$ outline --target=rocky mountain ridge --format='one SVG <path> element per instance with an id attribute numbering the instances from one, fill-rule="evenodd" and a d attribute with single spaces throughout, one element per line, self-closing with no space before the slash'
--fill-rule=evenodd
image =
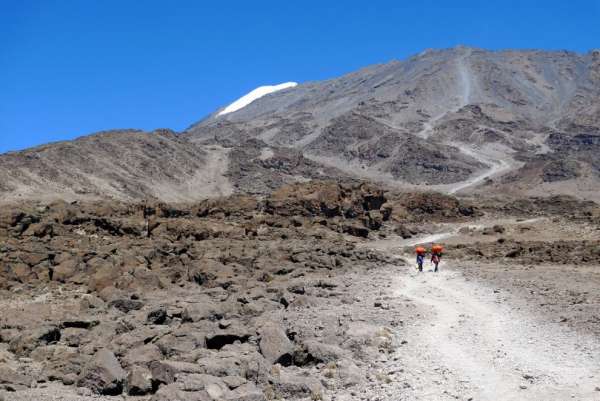
<path id="1" fill-rule="evenodd" d="M 565 51 L 489 51 L 465 47 L 451 49 L 426 51 L 408 59 L 372 66 L 332 80 L 305 83 L 266 95 L 236 111 L 219 116 L 217 112 L 179 134 L 165 129 L 147 133 L 130 130 L 105 132 L 71 141 L 0 155 L 0 199 L 7 201 L 25 199 L 90 199 L 111 198 L 123 200 L 159 199 L 172 202 L 190 201 L 232 193 L 266 193 L 286 183 L 333 178 L 345 180 L 368 179 L 398 189 L 431 189 L 454 193 L 476 192 L 530 195 L 567 193 L 597 199 L 600 177 L 597 153 L 600 136 L 600 51 L 579 54 Z"/>
<path id="2" fill-rule="evenodd" d="M 262 98 L 235 113 L 225 116 L 212 116 L 190 127 L 184 134 L 195 142 L 225 138 L 236 142 L 248 137 L 257 137 L 269 144 L 299 149 L 309 158 L 353 174 L 398 185 L 425 184 L 443 190 L 452 190 L 454 184 L 467 181 L 467 186 L 457 184 L 460 190 L 471 189 L 510 170 L 514 173 L 510 180 L 498 180 L 499 192 L 515 187 L 515 179 L 522 181 L 521 192 L 527 192 L 527 187 L 545 186 L 545 191 L 561 193 L 564 180 L 570 185 L 580 181 L 597 188 L 600 175 L 590 151 L 600 134 L 600 109 L 597 104 L 600 93 L 600 51 L 579 54 L 565 51 L 489 51 L 464 47 L 459 48 L 424 52 L 405 61 L 372 66 L 333 80 L 306 83 Z M 580 143 L 582 134 L 586 138 L 587 146 L 567 150 L 553 145 L 558 137 Z M 557 159 L 573 161 L 568 165 L 556 163 Z"/>

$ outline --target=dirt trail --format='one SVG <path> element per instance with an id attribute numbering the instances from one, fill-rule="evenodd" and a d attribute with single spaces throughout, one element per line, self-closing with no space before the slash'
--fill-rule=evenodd
<path id="1" fill-rule="evenodd" d="M 597 339 L 579 335 L 538 316 L 530 316 L 526 312 L 512 309 L 494 289 L 469 280 L 453 268 L 454 262 L 444 260 L 440 274 L 428 272 L 420 274 L 412 269 L 397 279 L 393 286 L 395 300 L 412 300 L 422 313 L 422 318 L 403 328 L 398 335 L 408 341 L 389 362 L 388 371 L 398 372 L 391 385 L 396 388 L 387 389 L 388 394 L 394 394 L 393 400 L 495 400 L 512 401 L 528 399 L 533 400 L 600 400 L 600 392 L 594 389 L 600 385 L 600 346 Z M 452 236 L 455 230 L 403 242 L 397 246 L 405 246 L 436 241 Z"/>
<path id="2" fill-rule="evenodd" d="M 486 156 L 476 150 L 465 146 L 461 146 L 461 152 L 476 159 L 480 162 L 489 166 L 488 169 L 477 175 L 464 181 L 452 185 L 448 191 L 448 193 L 453 194 L 470 187 L 475 186 L 489 178 L 503 173 L 509 170 L 512 166 L 505 160 L 500 158 L 496 159 Z"/>
<path id="3" fill-rule="evenodd" d="M 489 167 L 478 174 L 463 181 L 450 185 L 444 186 L 440 186 L 440 189 L 452 194 L 477 185 L 489 178 L 504 173 L 510 169 L 511 165 L 508 161 L 498 157 L 493 157 L 484 153 L 481 149 L 474 148 L 462 142 L 458 147 L 462 153 L 473 158 Z M 460 94 L 460 101 L 456 107 L 447 110 L 443 112 L 423 123 L 423 128 L 415 134 L 423 139 L 427 139 L 432 135 L 435 128 L 435 123 L 449 114 L 456 113 L 462 108 L 471 103 L 473 88 L 472 76 L 467 58 L 471 55 L 471 50 L 457 61 L 457 81 L 459 85 L 458 90 Z M 457 144 L 452 142 L 445 143 L 450 146 L 457 146 Z"/>

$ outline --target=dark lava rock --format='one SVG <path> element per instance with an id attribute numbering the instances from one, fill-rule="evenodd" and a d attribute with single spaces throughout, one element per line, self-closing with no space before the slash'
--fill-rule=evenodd
<path id="1" fill-rule="evenodd" d="M 143 306 L 143 302 L 138 300 L 128 299 L 117 299 L 110 302 L 109 306 L 113 307 L 125 313 L 127 313 L 133 310 L 140 310 Z"/>

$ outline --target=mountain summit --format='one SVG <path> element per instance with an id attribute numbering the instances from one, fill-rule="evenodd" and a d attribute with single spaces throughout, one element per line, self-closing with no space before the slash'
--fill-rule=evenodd
<path id="1" fill-rule="evenodd" d="M 270 86 L 262 86 L 255 89 L 237 100 L 222 110 L 216 115 L 220 116 L 234 112 L 239 110 L 245 107 L 254 101 L 268 94 L 276 92 L 284 89 L 291 88 L 297 86 L 297 82 L 289 82 L 281 84 Z"/>
<path id="2" fill-rule="evenodd" d="M 598 198 L 600 176 L 600 50 L 582 54 L 565 51 L 490 51 L 462 46 L 450 49 L 425 51 L 406 60 L 370 66 L 335 79 L 298 84 L 291 82 L 279 85 L 260 87 L 177 135 L 161 130 L 158 136 L 139 132 L 120 137 L 104 134 L 0 156 L 0 190 L 9 198 L 52 197 L 111 197 L 129 199 L 149 197 L 168 200 L 190 200 L 233 192 L 262 193 L 284 183 L 317 178 L 367 178 L 397 188 L 435 189 L 451 193 L 480 191 L 521 194 L 564 193 Z"/>
<path id="3" fill-rule="evenodd" d="M 582 180 L 595 187 L 600 173 L 598 162 L 593 156 L 600 130 L 600 51 L 581 54 L 565 51 L 489 51 L 461 46 L 453 49 L 425 51 L 404 61 L 371 66 L 336 79 L 299 85 L 292 90 L 266 95 L 238 111 L 224 115 L 213 115 L 189 128 L 184 135 L 197 143 L 215 139 L 238 143 L 249 138 L 259 139 L 268 145 L 295 148 L 312 160 L 356 175 L 390 183 L 434 185 L 438 189 L 455 192 L 471 189 L 496 177 L 514 189 L 527 190 L 531 187 L 560 191 Z"/>

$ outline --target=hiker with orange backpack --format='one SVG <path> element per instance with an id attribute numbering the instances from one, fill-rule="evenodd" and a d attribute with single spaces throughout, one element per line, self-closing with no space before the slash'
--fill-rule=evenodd
<path id="1" fill-rule="evenodd" d="M 424 258 L 426 251 L 427 250 L 423 247 L 420 246 L 415 249 L 417 255 L 416 257 L 417 267 L 419 272 L 423 272 L 423 268 Z"/>
<path id="2" fill-rule="evenodd" d="M 434 272 L 438 272 L 438 266 L 441 260 L 442 255 L 443 251 L 443 247 L 440 245 L 433 245 L 431 251 L 432 254 L 431 261 L 434 265 Z"/>

